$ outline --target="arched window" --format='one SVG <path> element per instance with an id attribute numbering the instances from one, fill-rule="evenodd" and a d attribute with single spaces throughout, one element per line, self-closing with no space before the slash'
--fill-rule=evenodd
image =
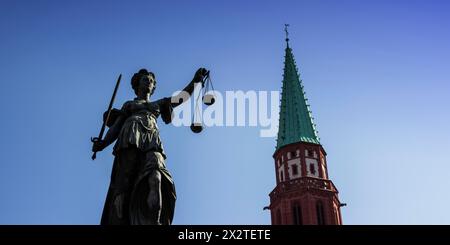
<path id="1" fill-rule="evenodd" d="M 321 201 L 318 201 L 316 204 L 316 208 L 317 224 L 319 225 L 323 225 L 327 224 L 325 222 L 324 210 L 323 205 Z"/>
<path id="2" fill-rule="evenodd" d="M 301 225 L 303 224 L 302 219 L 302 212 L 300 204 L 296 203 L 295 203 L 292 208 L 293 208 L 293 224 L 296 225 Z"/>
<path id="3" fill-rule="evenodd" d="M 279 208 L 276 213 L 276 224 L 279 225 L 281 224 L 281 212 Z"/>

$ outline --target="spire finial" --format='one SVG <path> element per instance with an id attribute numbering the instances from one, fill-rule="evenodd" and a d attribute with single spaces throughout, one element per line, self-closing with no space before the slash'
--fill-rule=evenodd
<path id="1" fill-rule="evenodd" d="M 285 26 L 284 30 L 286 35 L 286 39 L 285 39 L 287 43 L 287 46 L 289 46 L 289 42 L 288 44 L 289 40 L 289 36 L 288 38 L 289 34 L 288 30 L 289 24 L 285 24 Z"/>

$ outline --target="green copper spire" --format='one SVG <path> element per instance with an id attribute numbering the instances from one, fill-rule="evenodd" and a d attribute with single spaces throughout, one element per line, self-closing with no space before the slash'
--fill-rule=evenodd
<path id="1" fill-rule="evenodd" d="M 292 50 L 289 46 L 289 39 L 286 25 L 285 29 L 287 46 L 285 50 L 285 56 L 283 81 L 279 123 L 279 128 L 277 142 L 277 150 L 285 145 L 298 142 L 304 142 L 320 144 L 319 140 L 309 105 L 305 93 L 303 89 L 302 80 L 300 80 L 298 72 L 292 52 Z"/>

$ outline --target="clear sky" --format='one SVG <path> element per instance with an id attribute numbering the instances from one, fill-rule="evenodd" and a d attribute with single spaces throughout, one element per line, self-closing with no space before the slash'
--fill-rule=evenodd
<path id="1" fill-rule="evenodd" d="M 340 200 L 348 205 L 342 209 L 344 224 L 450 224 L 449 198 L 450 176 L 450 162 L 448 153 L 450 148 L 450 2 L 444 1 L 85 1 L 35 1 L 3 0 L 0 5 L 0 103 L 2 116 L 0 122 L 0 224 L 98 224 L 104 203 L 112 164 L 111 147 L 100 153 L 96 161 L 90 161 L 90 136 L 97 136 L 101 123 L 101 115 L 106 108 L 118 73 L 124 74 L 115 107 L 134 97 L 128 81 L 133 73 L 144 67 L 156 72 L 158 84 L 154 98 L 167 96 L 184 87 L 199 67 L 210 68 L 215 88 L 219 91 L 234 90 L 277 90 L 281 88 L 284 48 L 284 23 L 289 23 L 291 43 L 323 145 L 327 152 L 330 177 L 340 191 Z M 269 204 L 268 194 L 276 184 L 272 155 L 276 138 L 259 138 L 259 127 L 213 127 L 196 136 L 187 128 L 174 127 L 160 122 L 161 135 L 168 156 L 167 164 L 175 180 L 178 196 L 174 224 L 270 224 L 270 214 L 262 208 Z"/>

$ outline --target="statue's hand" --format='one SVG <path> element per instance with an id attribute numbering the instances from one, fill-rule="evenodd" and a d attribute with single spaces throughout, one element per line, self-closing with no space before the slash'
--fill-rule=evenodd
<path id="1" fill-rule="evenodd" d="M 94 152 L 98 152 L 103 150 L 106 146 L 105 142 L 103 140 L 97 139 L 93 141 L 92 151 Z"/>
<path id="2" fill-rule="evenodd" d="M 207 69 L 203 68 L 199 68 L 195 74 L 193 81 L 197 83 L 198 82 L 203 82 L 205 77 L 206 76 L 210 73 L 209 72 Z"/>

